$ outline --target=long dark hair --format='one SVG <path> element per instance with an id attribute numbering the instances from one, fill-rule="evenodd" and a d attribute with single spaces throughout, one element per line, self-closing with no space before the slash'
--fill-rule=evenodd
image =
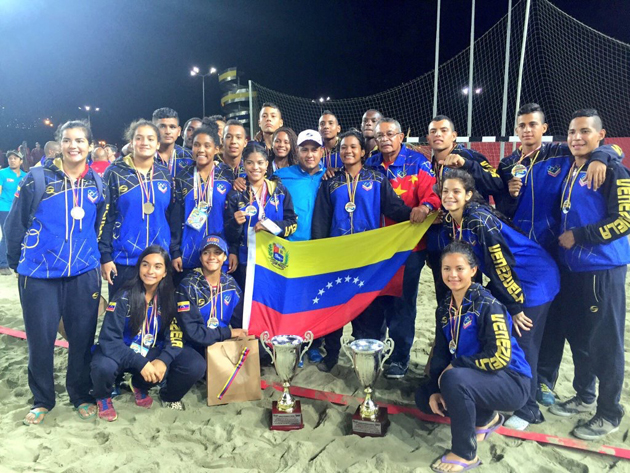
<path id="1" fill-rule="evenodd" d="M 516 227 L 512 220 L 494 208 L 490 206 L 480 193 L 476 190 L 475 183 L 475 179 L 466 171 L 459 169 L 451 169 L 441 182 L 444 182 L 449 179 L 455 179 L 460 181 L 466 193 L 472 192 L 472 199 L 466 203 L 466 207 L 472 203 L 475 203 L 484 208 L 508 226 L 513 229 L 524 235 L 525 234 L 520 228 Z M 442 197 L 440 194 L 440 200 Z"/>
<path id="2" fill-rule="evenodd" d="M 140 267 L 145 257 L 152 254 L 158 254 L 162 256 L 167 273 L 165 277 L 159 282 L 156 293 L 160 310 L 160 316 L 162 320 L 162 331 L 169 325 L 175 314 L 175 301 L 174 296 L 175 290 L 172 279 L 171 261 L 168 252 L 159 245 L 151 245 L 144 250 L 138 258 L 133 276 L 130 280 L 125 283 L 121 292 L 126 291 L 129 303 L 130 323 L 131 335 L 138 333 L 141 328 L 146 316 L 146 311 L 145 288 L 139 274 Z"/>
<path id="3" fill-rule="evenodd" d="M 273 143 L 279 134 L 283 132 L 287 134 L 288 140 L 289 140 L 290 150 L 287 157 L 289 166 L 297 164 L 297 136 L 294 130 L 290 127 L 282 126 L 277 129 L 274 133 L 272 138 L 271 159 L 270 165 L 276 158 L 273 148 Z M 268 169 L 273 169 L 271 165 Z"/>

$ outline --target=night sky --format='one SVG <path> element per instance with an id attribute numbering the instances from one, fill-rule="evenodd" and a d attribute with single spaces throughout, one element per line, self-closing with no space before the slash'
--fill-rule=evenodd
<path id="1" fill-rule="evenodd" d="M 369 95 L 399 85 L 433 69 L 436 1 L 421 0 L 380 2 L 332 0 L 302 1 L 124 0 L 0 0 L 0 149 L 14 148 L 24 139 L 43 142 L 52 138 L 53 128 L 44 127 L 40 120 L 51 117 L 55 127 L 64 120 L 85 117 L 79 106 L 101 107 L 101 111 L 91 116 L 96 138 L 121 144 L 124 126 L 137 117 L 149 118 L 153 109 L 167 105 L 177 110 L 182 120 L 201 113 L 201 78 L 189 76 L 191 66 L 225 68 L 237 66 L 246 78 L 288 94 L 315 98 L 323 95 L 337 99 Z M 630 6 L 627 1 L 552 0 L 554 4 L 578 20 L 621 41 L 630 43 Z M 468 46 L 469 36 L 470 2 L 466 0 L 442 0 L 441 63 L 449 59 Z M 507 12 L 507 0 L 477 0 L 476 37 L 481 35 Z M 220 113 L 220 93 L 216 76 L 206 79 L 206 114 Z M 33 129 L 16 129 L 15 123 L 38 124 Z"/>

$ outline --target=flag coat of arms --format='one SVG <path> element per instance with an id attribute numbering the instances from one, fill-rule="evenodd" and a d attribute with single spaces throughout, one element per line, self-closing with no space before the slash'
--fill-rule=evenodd
<path id="1" fill-rule="evenodd" d="M 362 233 L 309 241 L 288 241 L 263 231 L 256 233 L 250 231 L 248 248 L 247 279 L 244 298 L 244 327 L 248 328 L 250 334 L 259 335 L 264 331 L 269 331 L 270 335 L 293 334 L 302 335 L 309 329 L 317 338 L 339 329 L 359 315 L 387 286 L 434 220 L 436 215 L 431 215 L 421 224 L 411 224 L 407 222 Z"/>

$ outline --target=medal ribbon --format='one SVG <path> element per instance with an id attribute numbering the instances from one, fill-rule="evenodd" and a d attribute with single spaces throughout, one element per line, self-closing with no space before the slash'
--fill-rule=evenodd
<path id="1" fill-rule="evenodd" d="M 452 296 L 449 305 L 449 322 L 451 337 L 451 343 L 449 343 L 449 350 L 451 349 L 450 345 L 453 344 L 454 351 L 456 351 L 459 340 L 460 332 L 462 307 L 460 306 L 456 312 L 453 306 L 454 299 Z M 454 324 L 455 326 L 454 320 L 457 316 L 458 319 L 456 332 Z M 451 317 L 451 312 L 455 312 L 457 314 Z M 453 355 L 456 353 L 452 353 Z"/>
<path id="2" fill-rule="evenodd" d="M 66 213 L 66 234 L 65 236 L 67 241 L 69 237 L 68 218 L 68 210 L 67 195 L 68 181 L 70 182 L 70 186 L 72 195 L 72 204 L 71 211 L 73 207 L 78 207 L 82 209 L 83 205 L 84 193 L 83 194 L 84 181 L 80 176 L 77 180 L 77 184 L 76 187 L 72 178 L 68 176 L 64 173 L 64 181 L 66 189 L 65 195 Z M 82 223 L 83 219 L 79 219 L 79 225 L 81 231 L 82 229 Z M 71 213 L 70 215 L 74 226 L 74 219 Z"/>
<path id="3" fill-rule="evenodd" d="M 145 202 L 147 203 L 151 203 L 151 195 L 155 196 L 153 186 L 154 167 L 152 166 L 149 173 L 147 173 L 147 182 L 143 179 L 141 174 L 138 170 L 134 164 L 134 169 L 138 178 L 138 182 L 142 192 L 142 202 L 141 209 L 142 219 L 145 220 L 145 215 L 143 207 Z"/>
<path id="4" fill-rule="evenodd" d="M 219 280 L 216 296 L 215 294 L 214 287 L 208 282 L 210 289 L 210 299 L 211 309 L 206 326 L 210 327 L 211 322 L 210 322 L 212 318 L 216 318 L 219 322 L 219 326 L 223 320 L 222 287 L 221 283 Z M 217 306 L 220 306 L 221 310 L 221 318 L 217 317 L 218 309 L 217 311 Z"/>
<path id="5" fill-rule="evenodd" d="M 462 240 L 462 236 L 463 230 L 462 226 L 456 224 L 455 220 L 451 215 L 453 234 L 453 239 L 457 238 L 458 240 Z M 459 235 L 457 237 L 457 231 L 459 231 Z M 462 223 L 463 225 L 463 220 Z"/>
<path id="6" fill-rule="evenodd" d="M 577 171 L 574 171 L 574 174 L 571 179 L 571 173 L 575 167 L 575 160 L 570 169 L 562 194 L 561 206 L 561 210 L 564 208 L 565 202 L 568 202 L 568 207 L 570 210 L 571 200 L 571 196 L 574 185 L 576 180 L 585 164 L 584 164 L 577 169 Z M 565 195 L 567 188 L 569 186 L 569 190 L 568 195 L 565 200 Z M 571 181 L 570 186 L 569 185 L 569 181 Z"/>
<path id="7" fill-rule="evenodd" d="M 250 351 L 246 346 L 241 353 L 239 360 L 235 367 L 234 371 L 233 371 L 225 384 L 217 396 L 220 401 L 227 392 L 236 376 L 242 367 Z"/>
<path id="8" fill-rule="evenodd" d="M 346 170 L 346 181 L 348 189 L 349 202 L 356 206 L 355 199 L 356 193 L 358 186 L 360 172 L 350 181 L 350 175 Z M 351 235 L 353 232 L 353 216 L 354 212 L 349 212 L 350 219 L 351 223 Z M 352 184 L 355 184 L 353 189 Z"/>
<path id="9" fill-rule="evenodd" d="M 258 221 L 264 220 L 265 216 L 265 212 L 264 208 L 266 204 L 266 200 L 268 191 L 267 183 L 265 179 L 258 194 L 251 186 L 250 189 L 250 205 L 253 204 L 252 193 L 258 205 L 259 213 Z M 259 192 L 260 194 L 260 199 L 259 196 Z"/>
<path id="10" fill-rule="evenodd" d="M 142 326 L 141 335 L 141 346 L 147 348 L 144 344 L 145 335 L 150 334 L 154 336 L 152 341 L 151 348 L 155 346 L 157 340 L 158 324 L 157 311 L 158 303 L 158 299 L 157 294 L 153 297 L 153 301 L 146 305 L 145 315 L 145 319 Z M 149 317 L 149 308 L 151 305 L 151 314 Z"/>
<path id="11" fill-rule="evenodd" d="M 205 183 L 206 185 L 204 190 L 204 183 L 200 174 L 195 167 L 194 174 L 194 196 L 195 204 L 198 208 L 201 202 L 204 202 L 206 204 L 206 208 L 211 208 L 212 206 L 214 183 L 214 166 L 213 166 L 207 179 Z"/>

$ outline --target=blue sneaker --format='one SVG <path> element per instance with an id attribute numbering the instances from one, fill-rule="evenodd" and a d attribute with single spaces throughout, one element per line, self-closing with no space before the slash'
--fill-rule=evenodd
<path id="1" fill-rule="evenodd" d="M 313 363 L 319 363 L 324 358 L 318 348 L 312 348 L 307 351 L 307 355 L 310 362 Z"/>
<path id="2" fill-rule="evenodd" d="M 551 406 L 555 404 L 555 395 L 551 389 L 544 383 L 540 383 L 537 392 L 536 396 L 537 402 L 544 406 Z"/>
<path id="3" fill-rule="evenodd" d="M 408 369 L 408 365 L 402 363 L 396 362 L 392 362 L 389 367 L 385 371 L 384 376 L 388 379 L 402 379 L 405 375 Z"/>

